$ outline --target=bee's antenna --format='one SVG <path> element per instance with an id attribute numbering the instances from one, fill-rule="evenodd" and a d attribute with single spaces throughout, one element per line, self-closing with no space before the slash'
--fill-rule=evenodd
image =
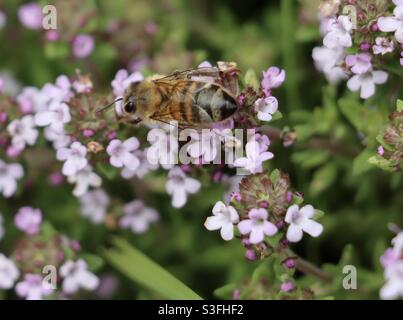
<path id="1" fill-rule="evenodd" d="M 119 98 L 115 100 L 109 104 L 103 107 L 96 110 L 96 114 L 102 113 L 102 112 L 106 110 L 117 102 L 120 101 L 124 100 L 122 99 L 124 98 Z"/>

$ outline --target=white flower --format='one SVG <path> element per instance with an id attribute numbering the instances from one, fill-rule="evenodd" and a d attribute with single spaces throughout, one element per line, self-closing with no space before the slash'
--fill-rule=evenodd
<path id="1" fill-rule="evenodd" d="M 204 225 L 207 229 L 211 231 L 220 229 L 220 233 L 222 238 L 227 241 L 232 240 L 234 235 L 234 224 L 238 223 L 239 219 L 239 216 L 237 212 L 234 207 L 230 206 L 226 206 L 222 201 L 218 201 L 215 205 L 212 210 L 213 216 L 207 218 Z"/>
<path id="2" fill-rule="evenodd" d="M 95 189 L 97 190 L 89 191 L 79 198 L 80 206 L 80 211 L 81 215 L 90 219 L 93 223 L 97 224 L 101 223 L 105 220 L 108 206 L 109 206 L 110 200 L 107 194 L 101 189 Z"/>
<path id="3" fill-rule="evenodd" d="M 46 109 L 46 106 L 49 100 L 45 93 L 38 89 L 34 87 L 25 87 L 19 95 L 16 98 L 17 101 L 21 110 L 32 112 L 38 112 Z"/>
<path id="4" fill-rule="evenodd" d="M 12 196 L 15 192 L 17 188 L 17 180 L 21 179 L 24 173 L 23 168 L 20 164 L 15 163 L 11 164 L 7 164 L 0 159 L 0 194 L 1 192 L 5 198 Z"/>
<path id="5" fill-rule="evenodd" d="M 272 236 L 277 233 L 278 230 L 276 226 L 268 220 L 268 213 L 266 209 L 262 208 L 257 209 L 255 208 L 249 211 L 248 215 L 249 219 L 243 220 L 238 224 L 238 228 L 241 234 L 245 235 L 249 233 L 249 241 L 253 244 L 259 243 L 263 241 L 265 235 Z"/>
<path id="6" fill-rule="evenodd" d="M 187 194 L 193 194 L 198 192 L 201 186 L 200 182 L 195 179 L 187 177 L 183 171 L 179 167 L 175 167 L 169 171 L 168 178 L 167 182 L 165 187 L 168 194 L 172 196 L 172 206 L 176 208 L 181 208 L 186 204 L 187 200 Z"/>
<path id="7" fill-rule="evenodd" d="M 257 99 L 254 104 L 255 110 L 257 113 L 257 118 L 262 121 L 270 121 L 272 120 L 272 116 L 277 112 L 278 108 L 278 103 L 277 99 L 273 96 L 269 96 L 271 97 Z"/>
<path id="8" fill-rule="evenodd" d="M 393 248 L 394 253 L 399 257 L 403 255 L 403 232 L 399 232 L 392 240 Z"/>
<path id="9" fill-rule="evenodd" d="M 41 275 L 29 273 L 25 275 L 24 280 L 17 284 L 15 289 L 18 296 L 24 297 L 28 300 L 41 300 L 45 296 L 52 294 L 52 289 L 48 286 L 44 285 L 43 279 Z"/>
<path id="10" fill-rule="evenodd" d="M 30 146 L 34 145 L 36 141 L 38 136 L 38 132 L 35 128 L 34 119 L 32 115 L 27 115 L 19 119 L 13 121 L 7 126 L 7 130 L 12 137 L 12 145 L 20 150 L 24 149 L 26 145 L 30 145 Z"/>
<path id="11" fill-rule="evenodd" d="M 389 40 L 388 38 L 382 37 L 377 37 L 375 41 L 376 43 L 372 48 L 375 55 L 382 54 L 380 55 L 384 55 L 390 52 L 393 52 L 394 50 L 394 45 L 393 41 Z"/>
<path id="12" fill-rule="evenodd" d="M 193 142 L 187 146 L 187 151 L 192 158 L 196 158 L 202 157 L 203 163 L 208 163 L 212 161 L 217 157 L 220 145 L 220 137 L 215 131 L 207 130 L 202 130 L 202 134 L 195 134 L 192 140 Z"/>
<path id="13" fill-rule="evenodd" d="M 260 152 L 260 146 L 258 142 L 253 140 L 247 143 L 245 148 L 246 150 L 246 157 L 242 157 L 235 160 L 234 165 L 236 167 L 240 167 L 245 169 L 249 171 L 253 174 L 263 172 L 262 163 L 265 161 L 273 158 L 274 157 L 273 153 L 269 152 Z"/>
<path id="14" fill-rule="evenodd" d="M 403 5 L 398 5 L 394 10 L 394 16 L 390 17 L 380 17 L 377 22 L 380 30 L 384 32 L 395 32 L 395 36 L 396 40 L 400 43 L 403 43 Z"/>
<path id="15" fill-rule="evenodd" d="M 92 291 L 96 289 L 99 284 L 99 278 L 94 274 L 88 271 L 87 264 L 84 260 L 80 259 L 75 262 L 70 260 L 64 263 L 60 268 L 60 274 L 63 279 L 62 289 L 64 293 L 69 294 L 75 293 L 82 288 L 83 289 Z"/>
<path id="16" fill-rule="evenodd" d="M 51 130 L 59 133 L 63 132 L 63 128 L 64 124 L 71 121 L 71 117 L 70 113 L 69 108 L 66 103 L 61 103 L 58 101 L 53 101 L 49 106 L 47 110 L 42 111 L 38 112 L 35 116 L 35 121 L 36 125 L 41 126 L 48 126 Z"/>
<path id="17" fill-rule="evenodd" d="M 312 219 L 314 215 L 314 208 L 310 205 L 306 205 L 299 210 L 299 206 L 294 204 L 288 208 L 285 218 L 285 220 L 289 225 L 287 232 L 287 239 L 291 242 L 297 242 L 301 240 L 303 235 L 303 232 L 307 233 L 313 237 L 317 237 L 321 234 L 323 230 L 323 226 L 317 222 Z"/>
<path id="18" fill-rule="evenodd" d="M 147 174 L 151 171 L 158 169 L 158 165 L 150 163 L 147 159 L 147 149 L 143 150 L 136 150 L 133 154 L 139 159 L 140 163 L 140 164 L 136 170 L 131 170 L 126 167 L 123 168 L 121 172 L 121 176 L 126 179 L 130 179 L 134 177 L 141 179 Z"/>
<path id="19" fill-rule="evenodd" d="M 380 293 L 380 297 L 385 300 L 395 299 L 403 297 L 403 261 L 401 260 L 392 264 L 385 269 L 385 273 L 386 283 L 381 289 Z"/>
<path id="20" fill-rule="evenodd" d="M 46 127 L 44 131 L 44 135 L 47 140 L 53 142 L 53 146 L 57 151 L 57 149 L 67 147 L 72 142 L 70 137 L 69 136 L 65 134 L 64 130 L 60 132 L 53 131 L 50 127 Z"/>
<path id="21" fill-rule="evenodd" d="M 76 141 L 71 144 L 69 148 L 59 148 L 56 155 L 57 159 L 61 161 L 65 161 L 63 165 L 62 172 L 65 176 L 76 175 L 77 172 L 83 169 L 87 166 L 88 162 L 86 158 L 87 151 L 86 147 L 79 142 Z"/>
<path id="22" fill-rule="evenodd" d="M 120 167 L 125 167 L 132 171 L 136 170 L 140 164 L 139 159 L 134 155 L 134 151 L 139 148 L 139 142 L 136 138 L 132 137 L 123 142 L 117 139 L 112 140 L 109 144 L 107 148 L 107 152 L 110 156 L 110 164 L 115 167 L 122 168 Z"/>
<path id="23" fill-rule="evenodd" d="M 123 208 L 124 215 L 120 218 L 119 225 L 124 228 L 129 228 L 134 233 L 140 234 L 146 232 L 149 228 L 150 224 L 154 223 L 158 220 L 159 216 L 157 211 L 151 208 L 145 206 L 143 202 L 139 200 L 135 200 L 131 202 L 126 204 Z"/>
<path id="24" fill-rule="evenodd" d="M 176 137 L 172 134 L 163 130 L 158 128 L 154 128 L 148 132 L 147 139 L 151 145 L 147 151 L 147 157 L 148 161 L 152 164 L 159 164 L 165 169 L 170 169 L 177 163 L 178 151 L 178 142 Z"/>
<path id="25" fill-rule="evenodd" d="M 71 183 L 76 183 L 76 185 L 73 191 L 73 195 L 77 197 L 79 197 L 83 195 L 88 191 L 89 187 L 100 187 L 102 183 L 102 180 L 99 175 L 98 175 L 94 172 L 92 167 L 88 164 L 87 166 L 79 171 L 74 175 L 68 176 L 68 182 Z"/>
<path id="26" fill-rule="evenodd" d="M 375 84 L 382 84 L 386 82 L 388 78 L 388 74 L 383 71 L 370 71 L 363 74 L 359 74 L 355 75 L 348 80 L 347 84 L 348 88 L 352 91 L 356 91 L 360 90 L 360 97 L 363 99 L 367 99 L 375 94 Z"/>
<path id="27" fill-rule="evenodd" d="M 327 47 L 331 49 L 338 47 L 352 47 L 352 39 L 350 34 L 352 30 L 353 26 L 350 17 L 342 15 L 336 18 L 330 18 L 327 27 L 328 31 L 323 40 L 323 44 Z"/>
<path id="28" fill-rule="evenodd" d="M 344 49 L 340 47 L 330 49 L 326 47 L 317 47 L 313 49 L 312 56 L 314 60 L 317 69 L 325 74 L 327 80 L 331 83 L 336 83 L 342 80 L 348 78 L 346 73 L 341 66 L 344 62 L 346 54 Z"/>
<path id="29" fill-rule="evenodd" d="M 19 271 L 16 266 L 12 260 L 7 258 L 4 254 L 0 253 L 0 289 L 8 289 L 12 288 L 15 282 L 19 276 Z"/>

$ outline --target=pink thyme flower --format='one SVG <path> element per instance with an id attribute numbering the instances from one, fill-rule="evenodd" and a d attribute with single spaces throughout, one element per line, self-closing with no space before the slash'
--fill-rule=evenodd
<path id="1" fill-rule="evenodd" d="M 258 173 L 263 171 L 262 164 L 265 161 L 273 158 L 274 157 L 273 153 L 269 152 L 261 152 L 259 143 L 256 141 L 251 141 L 246 144 L 245 150 L 246 148 L 246 157 L 242 157 L 235 160 L 234 166 L 245 169 L 249 171 L 253 174 Z"/>
<path id="2" fill-rule="evenodd" d="M 123 168 L 121 172 L 121 176 L 126 179 L 130 179 L 134 177 L 141 179 L 145 176 L 151 171 L 156 170 L 158 169 L 158 165 L 150 163 L 147 159 L 147 149 L 143 150 L 138 149 L 134 153 L 135 156 L 139 159 L 140 163 L 136 170 L 131 170 L 126 167 Z"/>
<path id="3" fill-rule="evenodd" d="M 390 52 L 393 52 L 394 50 L 394 43 L 390 39 L 383 37 L 377 37 L 375 41 L 377 43 L 372 47 L 375 55 L 382 54 L 380 55 L 384 55 Z"/>
<path id="4" fill-rule="evenodd" d="M 388 77 L 387 73 L 383 71 L 370 71 L 363 74 L 357 74 L 348 80 L 347 84 L 348 88 L 352 91 L 360 91 L 360 96 L 362 99 L 366 99 L 374 95 L 376 88 L 375 84 L 383 84 L 387 81 Z"/>
<path id="5" fill-rule="evenodd" d="M 243 220 L 238 224 L 238 228 L 241 234 L 245 235 L 249 233 L 249 239 L 250 243 L 255 244 L 259 243 L 263 241 L 265 235 L 272 236 L 277 233 L 278 229 L 274 224 L 268 221 L 268 213 L 266 209 L 262 208 L 257 209 L 255 208 L 249 211 L 248 215 L 249 219 Z"/>
<path id="6" fill-rule="evenodd" d="M 176 208 L 181 208 L 186 204 L 187 200 L 188 194 L 195 194 L 200 190 L 201 184 L 198 180 L 191 178 L 187 177 L 183 171 L 179 167 L 175 167 L 170 170 L 168 175 L 168 179 L 165 186 L 166 191 L 172 198 L 172 206 Z"/>
<path id="7" fill-rule="evenodd" d="M 134 151 L 138 149 L 139 145 L 139 141 L 134 137 L 128 139 L 123 142 L 117 139 L 112 140 L 109 144 L 107 148 L 107 152 L 110 156 L 110 163 L 112 166 L 120 168 L 125 167 L 133 171 L 139 167 L 140 163 L 139 159 L 134 155 Z"/>
<path id="8" fill-rule="evenodd" d="M 337 47 L 352 47 L 352 39 L 350 34 L 354 25 L 352 23 L 349 16 L 342 15 L 335 18 L 329 19 L 327 27 L 327 33 L 323 40 L 323 44 L 328 48 L 333 49 Z"/>
<path id="9" fill-rule="evenodd" d="M 18 278 L 19 276 L 19 270 L 11 259 L 7 258 L 4 254 L 0 253 L 0 289 L 4 290 L 11 289 Z"/>
<path id="10" fill-rule="evenodd" d="M 100 187 L 102 183 L 101 177 L 94 172 L 92 166 L 88 165 L 80 170 L 74 175 L 68 176 L 68 183 L 75 183 L 76 185 L 73 191 L 73 195 L 77 197 L 83 196 L 87 192 L 90 187 Z"/>
<path id="11" fill-rule="evenodd" d="M 74 39 L 72 43 L 72 49 L 73 55 L 77 58 L 82 59 L 88 57 L 92 52 L 94 50 L 95 44 L 94 38 L 90 35 L 86 34 L 78 34 Z"/>
<path id="12" fill-rule="evenodd" d="M 18 148 L 11 144 L 7 149 L 6 152 L 7 156 L 11 158 L 17 158 L 22 153 L 23 149 Z"/>
<path id="13" fill-rule="evenodd" d="M 48 97 L 41 91 L 34 87 L 25 87 L 20 94 L 17 95 L 16 99 L 19 105 L 21 112 L 25 114 L 34 112 L 38 112 L 45 109 L 48 101 Z"/>
<path id="14" fill-rule="evenodd" d="M 69 260 L 64 263 L 60 268 L 60 274 L 63 279 L 63 283 L 62 288 L 63 292 L 67 294 L 73 294 L 80 290 L 81 288 L 86 290 L 93 291 L 98 287 L 99 283 L 99 278 L 88 270 L 87 264 L 84 260 L 80 259 L 76 261 Z"/>
<path id="15" fill-rule="evenodd" d="M 0 30 L 3 29 L 7 22 L 7 17 L 5 13 L 1 10 L 0 11 Z M 1 93 L 1 88 L 0 91 Z"/>
<path id="16" fill-rule="evenodd" d="M 267 151 L 270 144 L 270 140 L 268 136 L 264 134 L 256 133 L 253 138 L 253 140 L 257 141 L 260 147 L 260 152 L 264 152 Z"/>
<path id="17" fill-rule="evenodd" d="M 71 117 L 68 105 L 66 103 L 52 102 L 47 110 L 39 112 L 35 115 L 35 122 L 37 126 L 48 126 L 52 131 L 60 133 L 63 132 L 64 124 L 71 122 Z"/>
<path id="18" fill-rule="evenodd" d="M 372 65 L 371 61 L 372 57 L 370 54 L 364 53 L 359 53 L 361 54 L 352 55 L 348 55 L 346 58 L 346 62 L 347 66 L 351 67 L 351 71 L 356 74 L 363 74 L 371 70 L 372 69 Z"/>
<path id="19" fill-rule="evenodd" d="M 85 217 L 89 219 L 92 223 L 97 224 L 104 222 L 107 214 L 107 210 L 110 203 L 110 198 L 103 189 L 97 189 L 92 191 L 88 191 L 79 198 L 80 206 L 80 214 Z"/>
<path id="20" fill-rule="evenodd" d="M 380 258 L 380 262 L 383 267 L 385 269 L 397 262 L 400 258 L 399 255 L 397 255 L 393 248 L 388 248 Z"/>
<path id="21" fill-rule="evenodd" d="M 287 239 L 291 242 L 299 242 L 302 238 L 304 231 L 313 237 L 317 237 L 321 234 L 323 230 L 323 226 L 317 222 L 312 219 L 314 215 L 314 208 L 310 205 L 306 205 L 300 209 L 299 209 L 298 205 L 294 204 L 288 208 L 286 215 L 285 220 L 289 225 L 287 232 Z"/>
<path id="22" fill-rule="evenodd" d="M 344 62 L 345 58 L 345 51 L 342 47 L 338 47 L 331 49 L 324 46 L 322 47 L 316 47 L 313 49 L 312 56 L 314 60 L 317 69 L 325 74 L 327 80 L 331 83 L 336 83 L 346 78 L 348 76 L 342 67 L 341 67 Z"/>
<path id="23" fill-rule="evenodd" d="M 257 99 L 254 104 L 255 110 L 257 113 L 257 118 L 262 121 L 270 121 L 272 120 L 272 116 L 277 112 L 278 108 L 278 103 L 277 99 L 273 96 L 269 96 L 271 97 Z"/>
<path id="24" fill-rule="evenodd" d="M 403 297 L 403 259 L 386 268 L 385 271 L 386 284 L 381 288 L 380 295 L 381 299 L 387 300 L 401 298 Z"/>
<path id="25" fill-rule="evenodd" d="M 38 233 L 40 229 L 40 226 L 42 222 L 42 214 L 40 210 L 39 209 L 35 209 L 31 207 L 21 207 L 17 213 L 15 217 L 15 224 L 17 228 L 29 235 L 33 235 Z"/>
<path id="26" fill-rule="evenodd" d="M 152 223 L 155 223 L 159 218 L 158 212 L 152 208 L 146 207 L 142 201 L 138 200 L 135 200 L 124 205 L 123 209 L 124 215 L 120 218 L 119 225 L 124 228 L 129 228 L 132 232 L 137 234 L 141 234 L 147 231 Z"/>
<path id="27" fill-rule="evenodd" d="M 7 164 L 0 159 L 0 193 L 2 193 L 4 197 L 8 198 L 14 194 L 17 188 L 17 180 L 21 179 L 24 173 L 23 168 L 20 164 L 15 163 L 11 164 Z"/>
<path id="28" fill-rule="evenodd" d="M 281 291 L 285 292 L 289 292 L 295 289 L 295 286 L 293 282 L 289 281 L 287 282 L 282 283 L 280 287 Z"/>
<path id="29" fill-rule="evenodd" d="M 261 85 L 262 89 L 265 94 L 266 98 L 267 97 L 271 95 L 271 90 L 275 88 L 277 88 L 281 86 L 285 80 L 285 76 L 286 76 L 285 70 L 281 69 L 277 67 L 271 67 L 267 70 L 263 72 L 263 77 L 261 81 Z"/>
<path id="30" fill-rule="evenodd" d="M 395 36 L 396 40 L 400 43 L 403 43 L 403 5 L 397 5 L 395 9 L 394 10 L 394 16 L 388 17 L 380 17 L 378 20 L 378 25 L 380 30 L 384 32 L 395 32 Z"/>
<path id="31" fill-rule="evenodd" d="M 83 169 L 87 166 L 88 162 L 86 158 L 87 151 L 86 147 L 79 142 L 76 141 L 71 144 L 69 148 L 59 148 L 56 155 L 57 159 L 61 161 L 65 161 L 62 169 L 62 173 L 67 176 L 76 175 L 79 171 Z"/>
<path id="32" fill-rule="evenodd" d="M 379 146 L 377 150 L 377 153 L 381 156 L 383 156 L 385 152 L 384 147 L 383 146 Z"/>
<path id="33" fill-rule="evenodd" d="M 52 30 L 47 30 L 45 34 L 45 39 L 50 42 L 52 42 L 56 41 L 60 39 L 60 35 L 58 31 L 56 30 L 50 29 Z"/>
<path id="34" fill-rule="evenodd" d="M 218 201 L 214 206 L 212 210 L 213 216 L 207 218 L 204 225 L 209 231 L 219 230 L 222 238 L 227 241 L 232 240 L 234 236 L 234 224 L 238 223 L 239 219 L 239 216 L 237 212 L 234 207 L 225 205 L 222 201 Z"/>
<path id="35" fill-rule="evenodd" d="M 25 145 L 30 145 L 30 146 L 34 145 L 37 139 L 38 135 L 38 131 L 35 129 L 34 118 L 32 115 L 27 115 L 19 119 L 13 120 L 7 127 L 8 132 L 12 137 L 12 145 L 16 148 L 22 150 L 27 146 Z"/>
<path id="36" fill-rule="evenodd" d="M 25 275 L 25 276 L 23 281 L 17 283 L 16 288 L 16 292 L 19 297 L 25 298 L 28 300 L 42 300 L 43 297 L 52 294 L 52 289 L 48 286 L 44 285 L 42 275 L 29 273 Z"/>
<path id="37" fill-rule="evenodd" d="M 41 6 L 37 3 L 33 2 L 23 5 L 21 5 L 18 10 L 18 16 L 21 23 L 25 28 L 36 30 L 41 28 L 42 26 L 43 15 Z"/>

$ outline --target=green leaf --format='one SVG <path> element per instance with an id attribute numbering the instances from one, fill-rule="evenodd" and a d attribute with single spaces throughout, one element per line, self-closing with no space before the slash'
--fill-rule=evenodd
<path id="1" fill-rule="evenodd" d="M 311 182 L 309 191 L 312 196 L 315 196 L 319 194 L 323 191 L 330 187 L 337 177 L 337 168 L 333 162 L 329 162 L 322 167 L 316 171 Z"/>
<path id="2" fill-rule="evenodd" d="M 311 169 L 317 167 L 321 165 L 327 161 L 330 155 L 328 151 L 322 150 L 317 150 L 313 149 L 311 150 L 306 150 L 297 152 L 292 155 L 292 161 L 296 163 L 305 169 Z"/>
<path id="3" fill-rule="evenodd" d="M 115 247 L 111 249 L 105 250 L 105 256 L 109 263 L 133 281 L 143 286 L 168 299 L 183 300 L 198 300 L 203 299 L 197 294 L 163 268 L 132 246 L 125 239 L 114 238 L 113 243 Z"/>
<path id="4" fill-rule="evenodd" d="M 102 268 L 105 262 L 104 259 L 96 255 L 88 253 L 84 253 L 80 256 L 87 262 L 90 272 L 95 272 Z"/>
<path id="5" fill-rule="evenodd" d="M 369 137 L 369 143 L 375 143 L 375 138 L 386 120 L 385 116 L 380 110 L 372 109 L 367 106 L 363 105 L 356 100 L 349 98 L 343 98 L 339 100 L 339 106 L 342 112 L 355 127 L 359 131 L 363 133 Z"/>
<path id="6" fill-rule="evenodd" d="M 368 149 L 366 149 L 360 153 L 354 160 L 353 163 L 352 174 L 355 175 L 359 175 L 366 172 L 374 167 L 367 160 L 373 155 L 373 151 Z"/>
<path id="7" fill-rule="evenodd" d="M 231 283 L 219 288 L 218 288 L 213 292 L 214 296 L 215 296 L 222 299 L 231 299 L 233 291 L 236 289 L 236 285 L 232 283 Z"/>
<path id="8" fill-rule="evenodd" d="M 393 172 L 394 170 L 392 163 L 388 160 L 378 155 L 375 155 L 368 159 L 368 161 L 369 163 L 389 172 Z"/>
<path id="9" fill-rule="evenodd" d="M 314 211 L 314 220 L 319 220 L 323 215 L 324 217 L 324 212 L 322 210 L 316 209 Z"/>
<path id="10" fill-rule="evenodd" d="M 401 99 L 397 100 L 397 110 L 398 112 L 402 112 L 403 110 L 403 100 L 399 100 Z"/>
<path id="11" fill-rule="evenodd" d="M 250 86 L 256 91 L 259 89 L 260 85 L 258 79 L 254 70 L 249 68 L 245 74 L 244 79 L 245 86 Z"/>

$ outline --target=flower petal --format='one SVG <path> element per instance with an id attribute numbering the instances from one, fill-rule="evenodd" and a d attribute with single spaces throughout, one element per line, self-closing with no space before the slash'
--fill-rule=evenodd
<path id="1" fill-rule="evenodd" d="M 301 240 L 303 235 L 302 229 L 298 226 L 291 224 L 288 228 L 286 236 L 287 238 L 290 242 L 297 242 Z"/>
<path id="2" fill-rule="evenodd" d="M 227 223 L 223 225 L 220 232 L 222 238 L 226 241 L 232 240 L 234 236 L 234 227 L 231 223 Z"/>
<path id="3" fill-rule="evenodd" d="M 318 236 L 322 233 L 323 229 L 323 226 L 319 223 L 311 219 L 307 219 L 301 226 L 302 230 L 307 233 L 313 237 L 317 237 Z"/>

